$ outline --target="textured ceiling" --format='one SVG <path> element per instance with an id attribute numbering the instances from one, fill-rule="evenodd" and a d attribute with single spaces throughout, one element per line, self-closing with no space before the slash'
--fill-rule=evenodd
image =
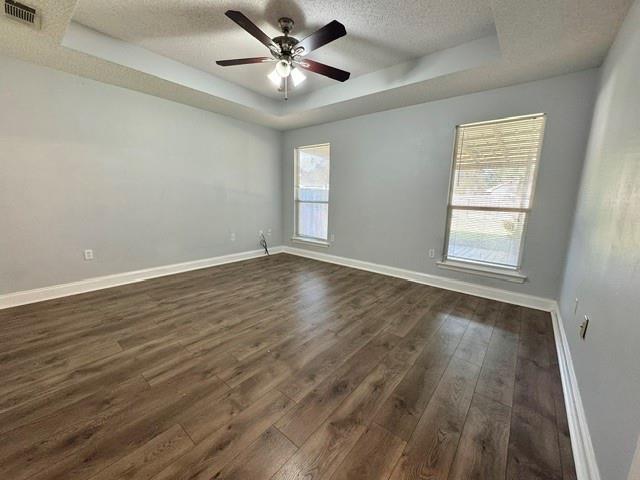
<path id="1" fill-rule="evenodd" d="M 105 34 L 141 46 L 146 49 L 223 78 L 262 94 L 276 98 L 282 95 L 264 78 L 273 68 L 272 64 L 225 67 L 216 66 L 215 60 L 269 55 L 267 49 L 224 15 L 227 9 L 240 10 L 272 38 L 281 34 L 277 25 L 278 18 L 288 16 L 295 21 L 293 35 L 300 40 L 335 18 L 345 25 L 348 35 L 310 54 L 309 58 L 350 71 L 352 78 L 494 33 L 493 17 L 488 0 L 407 0 L 392 2 L 385 0 L 303 0 L 296 2 L 289 0 L 253 1 L 241 0 L 109 0 L 79 0 L 74 15 L 75 21 Z M 307 81 L 290 93 L 291 98 L 333 84 L 332 79 L 308 73 Z"/>
<path id="2" fill-rule="evenodd" d="M 374 0 L 366 2 L 344 0 L 290 3 L 237 1 L 233 7 L 244 11 L 266 30 L 280 14 L 280 7 L 302 24 L 302 34 L 311 31 L 335 17 L 343 21 L 355 42 L 349 55 L 359 56 L 364 49 L 369 52 L 364 65 L 375 61 L 377 66 L 437 50 L 414 60 L 362 74 L 343 84 L 331 81 L 322 88 L 298 95 L 285 102 L 256 93 L 234 81 L 227 81 L 215 74 L 187 66 L 187 60 L 174 61 L 141 47 L 94 32 L 101 39 L 69 43 L 74 11 L 81 17 L 83 6 L 76 0 L 24 0 L 38 9 L 42 16 L 42 28 L 39 32 L 0 16 L 0 55 L 6 55 L 121 87 L 127 88 L 208 110 L 284 130 L 530 81 L 600 66 L 633 0 L 488 0 L 495 35 L 444 50 L 440 49 L 482 34 L 483 29 L 473 16 L 485 16 L 486 3 L 461 0 L 399 1 L 394 15 L 385 16 L 385 2 Z M 222 2 L 149 0 L 145 1 L 103 0 L 104 10 L 109 12 L 129 3 L 136 5 L 136 14 L 144 19 L 139 24 L 148 24 L 154 15 L 163 15 L 163 9 L 174 9 L 174 31 L 170 34 L 159 24 L 154 38 L 214 36 L 219 29 L 227 39 L 235 31 L 238 45 L 224 46 L 225 51 L 256 47 L 255 54 L 261 55 L 260 45 L 222 15 L 212 15 L 220 24 L 213 29 L 205 13 L 200 20 L 185 13 L 175 15 L 175 9 L 209 4 L 223 12 Z M 329 53 L 349 36 L 319 50 L 314 58 L 325 60 L 320 54 L 330 56 L 330 63 L 349 68 L 336 56 L 348 52 Z M 423 31 L 439 7 L 453 16 L 441 18 L 440 24 Z M 386 38 L 374 32 L 381 24 L 393 33 Z M 349 24 L 347 17 L 367 18 L 355 26 Z M 144 41 L 138 30 L 131 28 L 136 43 Z M 263 76 L 246 73 L 240 76 L 254 76 L 267 84 Z M 398 48 L 405 56 L 388 54 Z M 459 22 L 459 16 L 467 16 L 469 23 Z M 413 12 L 398 14 L 398 8 Z M 366 42 L 377 42 L 375 49 Z"/>

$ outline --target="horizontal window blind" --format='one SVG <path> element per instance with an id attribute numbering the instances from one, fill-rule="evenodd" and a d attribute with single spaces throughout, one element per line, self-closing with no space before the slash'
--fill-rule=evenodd
<path id="1" fill-rule="evenodd" d="M 448 259 L 462 260 L 518 269 L 526 221 L 531 207 L 545 124 L 545 115 L 530 116 L 457 126 L 448 217 L 448 232 L 445 252 Z"/>

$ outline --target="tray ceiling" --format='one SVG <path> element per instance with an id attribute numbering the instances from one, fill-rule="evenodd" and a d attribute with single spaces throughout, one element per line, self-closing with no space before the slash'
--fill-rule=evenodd
<path id="1" fill-rule="evenodd" d="M 28 0 L 42 15 L 42 30 L 34 30 L 0 15 L 0 53 L 107 83 L 284 130 L 550 77 L 600 66 L 633 0 L 550 0 L 542 2 L 515 0 L 410 0 L 395 2 L 376 0 L 227 1 L 199 0 Z M 240 9 L 269 34 L 275 35 L 277 18 L 286 14 L 296 21 L 295 33 L 300 39 L 335 18 L 344 23 L 349 35 L 312 53 L 310 58 L 352 71 L 352 78 L 343 84 L 308 73 L 308 81 L 285 103 L 266 78 L 269 66 L 259 65 L 223 69 L 213 63 L 219 59 L 266 54 L 261 45 L 223 15 L 226 8 Z"/>
<path id="2" fill-rule="evenodd" d="M 223 68 L 216 65 L 215 60 L 268 55 L 268 50 L 225 16 L 224 12 L 229 9 L 240 10 L 271 37 L 281 34 L 277 25 L 278 18 L 288 16 L 295 21 L 293 35 L 300 40 L 335 18 L 346 26 L 348 35 L 310 54 L 309 58 L 350 71 L 352 78 L 495 33 L 492 13 L 488 0 L 375 1 L 367 0 L 334 1 L 328 0 L 276 1 L 264 2 L 260 1 L 162 0 L 149 1 L 137 0 L 80 0 L 74 13 L 74 21 L 115 38 L 120 39 L 245 87 L 266 96 L 280 98 L 281 94 L 265 79 L 274 65 L 264 64 Z M 336 82 L 318 75 L 309 74 L 301 87 L 292 90 L 290 98 L 331 85 Z"/>

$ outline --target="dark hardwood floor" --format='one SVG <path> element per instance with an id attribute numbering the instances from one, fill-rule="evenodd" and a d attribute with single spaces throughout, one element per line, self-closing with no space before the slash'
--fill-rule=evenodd
<path id="1" fill-rule="evenodd" d="M 0 311 L 0 478 L 15 480 L 146 479 L 163 480 L 210 479 L 277 480 L 488 479 L 575 479 L 575 475 L 550 316 L 542 312 L 288 255 L 282 254 Z"/>

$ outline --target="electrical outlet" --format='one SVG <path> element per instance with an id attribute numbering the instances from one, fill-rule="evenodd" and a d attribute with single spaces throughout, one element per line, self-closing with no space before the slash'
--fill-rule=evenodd
<path id="1" fill-rule="evenodd" d="M 92 249 L 85 249 L 83 253 L 85 262 L 86 261 L 90 261 L 94 259 L 94 253 Z"/>
<path id="2" fill-rule="evenodd" d="M 435 249 L 431 248 L 433 249 L 429 249 L 428 252 L 429 258 L 435 258 Z"/>
<path id="3" fill-rule="evenodd" d="M 236 240 L 236 234 L 235 232 L 231 232 L 230 235 L 230 240 L 231 242 L 235 242 Z"/>
<path id="4" fill-rule="evenodd" d="M 584 340 L 586 336 L 587 331 L 589 324 L 589 318 L 586 314 L 584 317 L 584 321 L 580 324 L 579 331 L 580 338 Z"/>
<path id="5" fill-rule="evenodd" d="M 267 230 L 267 236 L 269 236 L 269 238 L 272 234 L 272 229 L 270 228 L 268 229 Z"/>
<path id="6" fill-rule="evenodd" d="M 579 301 L 579 300 L 576 296 L 574 306 L 574 315 L 576 315 L 578 309 Z"/>
<path id="7" fill-rule="evenodd" d="M 331 234 L 330 237 L 330 242 L 334 242 L 335 240 L 335 234 Z"/>

